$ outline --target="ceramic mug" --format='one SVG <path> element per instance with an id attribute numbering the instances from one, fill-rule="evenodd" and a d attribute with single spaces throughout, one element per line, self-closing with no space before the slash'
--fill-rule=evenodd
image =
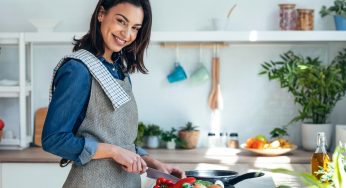
<path id="1" fill-rule="evenodd" d="M 210 79 L 209 71 L 207 69 L 203 64 L 199 64 L 201 65 L 191 74 L 190 79 L 193 83 L 204 83 Z"/>
<path id="2" fill-rule="evenodd" d="M 167 78 L 170 84 L 171 83 L 172 83 L 180 81 L 187 79 L 187 76 L 185 71 L 182 66 L 178 63 L 175 63 L 173 71 L 167 76 Z"/>

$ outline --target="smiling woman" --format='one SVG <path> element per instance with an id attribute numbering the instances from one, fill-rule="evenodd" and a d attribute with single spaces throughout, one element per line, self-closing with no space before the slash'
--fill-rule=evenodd
<path id="1" fill-rule="evenodd" d="M 172 167 L 152 158 L 142 149 L 135 146 L 134 142 L 137 136 L 138 114 L 136 102 L 133 95 L 129 73 L 140 72 L 147 73 L 143 59 L 143 55 L 149 44 L 152 19 L 149 0 L 100 0 L 97 5 L 92 16 L 88 33 L 80 39 L 76 39 L 72 54 L 65 56 L 58 64 L 54 70 L 50 93 L 50 103 L 42 135 L 42 145 L 45 150 L 63 158 L 59 165 L 66 166 L 70 161 L 74 161 L 71 170 L 63 187 L 125 187 L 140 187 L 141 182 L 139 174 L 144 173 L 148 166 L 180 177 L 184 175 L 180 169 Z"/>

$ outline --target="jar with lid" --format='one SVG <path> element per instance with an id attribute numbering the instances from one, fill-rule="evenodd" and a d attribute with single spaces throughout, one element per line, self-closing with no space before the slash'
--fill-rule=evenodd
<path id="1" fill-rule="evenodd" d="M 207 138 L 208 142 L 208 146 L 209 148 L 216 147 L 217 147 L 217 138 L 215 133 L 209 132 L 208 135 L 208 140 Z"/>
<path id="2" fill-rule="evenodd" d="M 296 25 L 297 13 L 295 9 L 296 4 L 279 4 L 280 10 L 280 29 L 283 30 L 296 30 Z"/>
<path id="3" fill-rule="evenodd" d="M 297 26 L 297 30 L 313 30 L 314 28 L 314 10 L 312 9 L 297 9 L 298 15 Z"/>
<path id="4" fill-rule="evenodd" d="M 227 146 L 230 148 L 239 148 L 238 134 L 236 133 L 230 133 L 229 135 L 229 139 L 227 143 Z"/>

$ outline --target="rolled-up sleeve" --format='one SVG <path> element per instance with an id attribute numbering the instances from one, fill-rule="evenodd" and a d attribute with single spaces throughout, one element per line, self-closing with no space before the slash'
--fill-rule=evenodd
<path id="1" fill-rule="evenodd" d="M 81 117 L 82 112 L 86 110 L 90 95 L 91 85 L 91 76 L 86 66 L 77 60 L 69 59 L 58 71 L 53 82 L 55 89 L 49 107 L 42 134 L 42 144 L 45 151 L 52 153 L 66 159 L 74 161 L 78 165 L 83 165 L 90 161 L 96 152 L 98 143 L 93 139 L 76 136 L 75 134 L 84 118 L 85 117 Z"/>
<path id="2" fill-rule="evenodd" d="M 145 150 L 142 148 L 138 146 L 136 146 L 136 153 L 141 156 L 146 156 L 150 154 Z"/>

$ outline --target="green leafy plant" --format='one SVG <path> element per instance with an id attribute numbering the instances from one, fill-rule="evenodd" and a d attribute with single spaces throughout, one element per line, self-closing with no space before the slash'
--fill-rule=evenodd
<path id="1" fill-rule="evenodd" d="M 279 81 L 282 88 L 287 88 L 290 93 L 295 97 L 294 101 L 302 107 L 299 111 L 299 114 L 290 121 L 289 124 L 300 120 L 302 121 L 309 120 L 316 124 L 321 124 L 326 123 L 328 116 L 339 100 L 345 95 L 346 87 L 346 49 L 342 50 L 329 65 L 324 65 L 318 58 L 304 57 L 296 55 L 291 51 L 289 51 L 280 56 L 282 60 L 266 62 L 262 64 L 263 70 L 258 74 L 262 75 L 266 74 L 270 80 L 275 80 Z"/>
<path id="2" fill-rule="evenodd" d="M 138 129 L 137 136 L 135 140 L 135 145 L 139 146 L 143 146 L 144 144 L 144 134 L 146 127 L 146 126 L 143 122 L 139 122 L 138 125 Z"/>
<path id="3" fill-rule="evenodd" d="M 270 132 L 271 138 L 281 138 L 285 136 L 289 136 L 287 132 L 287 127 L 279 128 L 275 127 L 277 128 L 275 128 Z"/>
<path id="4" fill-rule="evenodd" d="M 322 170 L 317 172 L 322 175 L 321 181 L 316 178 L 313 174 L 309 173 L 304 173 L 283 169 L 276 169 L 270 171 L 277 173 L 282 173 L 291 175 L 296 176 L 301 178 L 305 185 L 312 188 L 328 188 L 333 187 L 338 188 L 342 188 L 346 187 L 346 165 L 345 156 L 346 148 L 346 144 L 344 144 L 344 146 L 341 142 L 336 148 L 333 154 L 333 158 L 332 162 L 328 163 L 328 169 L 329 170 L 325 171 Z"/>
<path id="5" fill-rule="evenodd" d="M 187 122 L 185 126 L 180 128 L 180 131 L 195 131 L 198 129 L 195 129 L 199 126 L 193 126 L 192 122 Z"/>
<path id="6" fill-rule="evenodd" d="M 346 0 L 335 0 L 333 5 L 329 7 L 323 6 L 322 7 L 320 11 L 320 13 L 321 17 L 325 17 L 325 16 L 333 14 L 336 15 L 341 16 L 345 18 L 346 18 Z"/>
<path id="7" fill-rule="evenodd" d="M 159 136 L 161 134 L 161 130 L 159 126 L 154 124 L 148 124 L 144 132 L 144 136 Z"/>
<path id="8" fill-rule="evenodd" d="M 177 134 L 177 130 L 175 128 L 171 128 L 171 130 L 169 131 L 162 131 L 161 135 L 161 139 L 166 142 L 169 142 L 177 139 L 178 138 Z"/>

